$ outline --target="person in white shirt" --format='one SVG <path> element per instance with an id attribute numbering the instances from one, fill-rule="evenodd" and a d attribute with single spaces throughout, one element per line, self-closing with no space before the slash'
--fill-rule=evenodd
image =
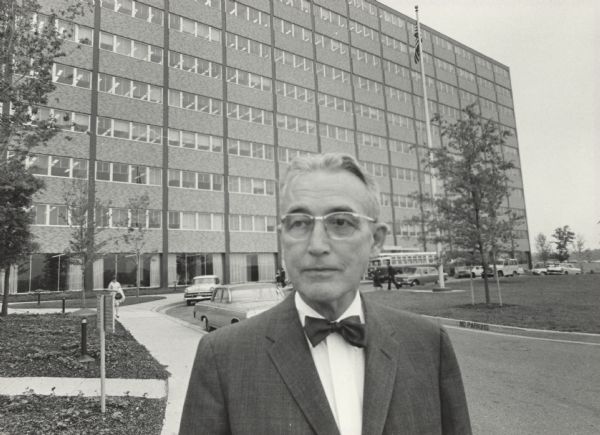
<path id="1" fill-rule="evenodd" d="M 110 282 L 108 286 L 108 290 L 111 290 L 116 292 L 114 296 L 114 304 L 115 314 L 118 319 L 119 316 L 119 306 L 124 302 L 126 298 L 122 288 L 120 284 L 117 280 L 116 275 Z"/>
<path id="2" fill-rule="evenodd" d="M 471 431 L 467 405 L 458 364 L 447 335 L 443 328 L 419 316 L 378 305 L 360 296 L 359 285 L 371 257 L 378 254 L 386 236 L 387 226 L 379 220 L 378 186 L 352 156 L 344 154 L 324 154 L 299 157 L 292 161 L 280 187 L 281 226 L 280 233 L 284 261 L 294 292 L 274 308 L 237 324 L 219 329 L 201 339 L 192 371 L 181 421 L 180 434 L 318 434 L 325 435 L 420 434 L 469 435 Z"/>

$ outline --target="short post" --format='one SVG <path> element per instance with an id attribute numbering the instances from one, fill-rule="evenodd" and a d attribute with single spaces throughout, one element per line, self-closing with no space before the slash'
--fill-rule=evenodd
<path id="1" fill-rule="evenodd" d="M 87 352 L 87 319 L 83 318 L 81 322 L 81 355 L 78 362 L 85 363 L 93 362 L 94 360 Z"/>
<path id="2" fill-rule="evenodd" d="M 41 303 L 41 293 L 39 290 L 37 293 L 37 304 L 40 305 Z"/>
<path id="3" fill-rule="evenodd" d="M 174 280 L 173 283 L 173 290 L 174 292 L 177 291 L 177 280 Z"/>
<path id="4" fill-rule="evenodd" d="M 65 314 L 66 308 L 66 300 L 63 296 L 62 301 L 62 314 Z"/>
<path id="5" fill-rule="evenodd" d="M 81 355 L 82 357 L 87 354 L 87 319 L 83 318 L 81 322 Z"/>

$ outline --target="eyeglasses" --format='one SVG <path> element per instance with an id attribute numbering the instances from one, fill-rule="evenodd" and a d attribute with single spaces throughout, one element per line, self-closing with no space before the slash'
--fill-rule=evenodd
<path id="1" fill-rule="evenodd" d="M 292 213 L 281 216 L 282 229 L 291 237 L 295 239 L 305 239 L 313 232 L 315 221 L 320 220 L 323 222 L 325 230 L 329 237 L 333 239 L 343 239 L 352 237 L 361 226 L 362 219 L 372 223 L 377 221 L 373 218 L 352 212 L 334 212 L 321 216 L 314 216 L 303 213 Z"/>

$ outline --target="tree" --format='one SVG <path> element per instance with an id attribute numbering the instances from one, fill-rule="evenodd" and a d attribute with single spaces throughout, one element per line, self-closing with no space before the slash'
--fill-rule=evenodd
<path id="1" fill-rule="evenodd" d="M 547 238 L 544 234 L 540 233 L 535 237 L 535 246 L 539 260 L 546 263 L 552 254 L 552 250 L 551 245 Z"/>
<path id="2" fill-rule="evenodd" d="M 147 240 L 146 238 L 148 229 L 146 222 L 146 217 L 150 201 L 146 192 L 142 196 L 130 198 L 128 202 L 128 208 L 130 212 L 131 218 L 128 225 L 127 231 L 122 237 L 123 242 L 131 251 L 135 255 L 136 267 L 136 276 L 137 298 L 139 298 L 141 275 L 141 264 L 142 256 L 145 252 Z"/>
<path id="3" fill-rule="evenodd" d="M 421 217 L 415 217 L 417 221 L 426 219 L 426 231 L 430 234 L 441 234 L 435 238 L 443 243 L 468 252 L 476 251 L 485 271 L 490 261 L 490 254 L 494 257 L 501 249 L 511 249 L 515 226 L 522 220 L 521 216 L 506 207 L 506 202 L 511 190 L 509 186 L 509 171 L 516 167 L 510 162 L 503 159 L 501 148 L 509 131 L 500 131 L 495 123 L 480 117 L 473 104 L 463 109 L 463 118 L 451 124 L 436 115 L 433 120 L 434 124 L 439 126 L 443 140 L 442 147 L 431 149 L 431 160 L 423 162 L 425 167 L 433 170 L 437 179 L 442 181 L 443 194 L 439 194 L 433 199 L 430 194 L 420 195 L 419 200 L 426 202 L 424 209 L 431 211 Z M 484 282 L 486 303 L 490 305 L 490 297 L 487 275 L 484 273 Z"/>
<path id="4" fill-rule="evenodd" d="M 65 54 L 62 50 L 64 38 L 69 35 L 56 26 L 42 23 L 53 23 L 59 18 L 68 20 L 82 14 L 84 3 L 79 1 L 67 4 L 60 10 L 51 10 L 47 20 L 43 20 L 38 13 L 41 8 L 37 0 L 3 0 L 0 4 L 0 199 L 1 244 L 0 251 L 0 267 L 5 270 L 5 289 L 1 314 L 6 314 L 6 308 L 10 267 L 24 255 L 30 253 L 35 246 L 30 228 L 33 195 L 43 187 L 43 182 L 33 176 L 26 168 L 27 154 L 32 147 L 43 145 L 57 133 L 58 129 L 53 119 L 38 119 L 37 108 L 47 104 L 48 96 L 55 88 L 52 79 L 51 69 L 54 59 Z"/>
<path id="5" fill-rule="evenodd" d="M 72 263 L 81 265 L 82 293 L 82 308 L 85 308 L 85 292 L 89 289 L 86 282 L 86 272 L 98 258 L 102 257 L 105 248 L 110 241 L 108 237 L 99 237 L 108 226 L 108 215 L 110 202 L 101 202 L 94 194 L 94 205 L 90 204 L 89 186 L 87 180 L 74 180 L 71 188 L 65 192 L 64 197 L 68 216 L 66 216 L 70 230 L 71 237 L 68 246 L 65 252 Z M 88 216 L 89 210 L 93 210 L 93 216 Z"/>
<path id="6" fill-rule="evenodd" d="M 566 226 L 556 228 L 552 236 L 556 241 L 552 242 L 556 245 L 557 259 L 560 261 L 567 261 L 570 255 L 569 252 L 569 247 L 572 243 L 575 237 L 575 233 L 571 231 L 568 225 L 564 225 Z"/>
<path id="7" fill-rule="evenodd" d="M 32 195 L 40 189 L 43 183 L 26 170 L 21 162 L 16 159 L 13 159 L 6 163 L 0 171 L 0 268 L 5 270 L 4 290 L 1 315 L 7 315 L 7 310 L 9 287 L 9 274 L 10 266 L 18 261 L 21 257 L 34 251 L 36 246 L 33 240 L 33 236 L 30 230 L 30 226 L 32 219 Z"/>
<path id="8" fill-rule="evenodd" d="M 573 245 L 574 249 L 577 254 L 577 257 L 582 274 L 584 273 L 583 262 L 584 258 L 585 246 L 585 239 L 583 235 L 578 233 L 573 243 Z"/>

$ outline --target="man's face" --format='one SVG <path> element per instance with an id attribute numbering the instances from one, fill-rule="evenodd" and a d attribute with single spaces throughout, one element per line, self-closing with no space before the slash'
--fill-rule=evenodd
<path id="1" fill-rule="evenodd" d="M 362 218 L 360 228 L 351 236 L 344 239 L 331 239 L 327 233 L 322 221 L 315 221 L 313 231 L 303 239 L 292 238 L 283 228 L 281 236 L 284 259 L 289 278 L 306 303 L 326 317 L 335 318 L 342 314 L 352 301 L 368 264 L 369 257 L 377 253 L 383 243 L 386 229 L 384 224 L 370 224 Z M 348 211 L 371 217 L 367 187 L 354 175 L 345 171 L 328 172 L 319 171 L 300 175 L 292 180 L 282 200 L 282 214 L 299 213 L 321 216 L 337 211 Z"/>

